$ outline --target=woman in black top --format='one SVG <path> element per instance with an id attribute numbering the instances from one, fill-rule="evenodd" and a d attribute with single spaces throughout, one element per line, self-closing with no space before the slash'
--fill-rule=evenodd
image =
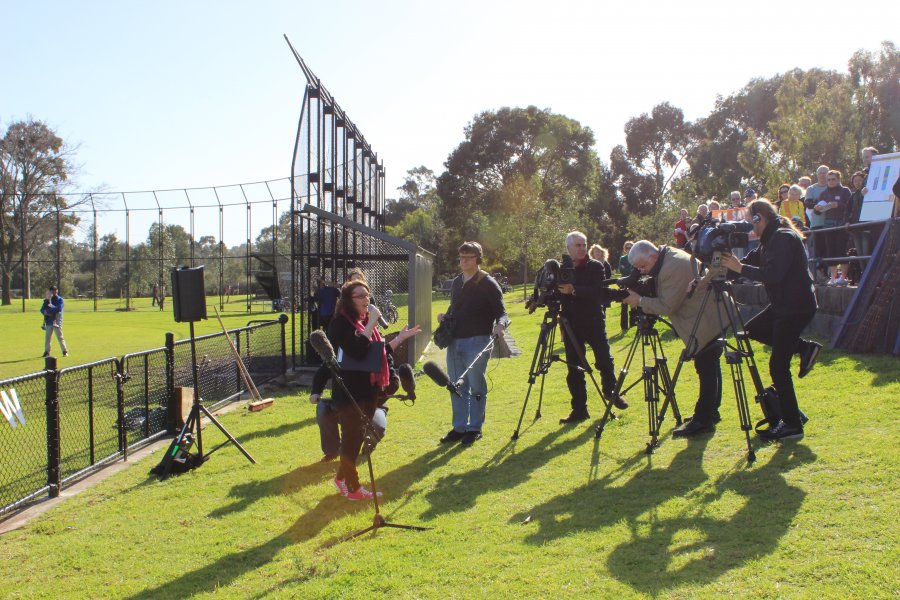
<path id="1" fill-rule="evenodd" d="M 759 434 L 766 439 L 799 439 L 803 437 L 803 428 L 790 370 L 791 359 L 796 352 L 801 356 L 800 378 L 812 368 L 822 344 L 801 339 L 800 335 L 815 315 L 817 304 L 812 277 L 808 265 L 808 257 L 802 235 L 791 221 L 778 216 L 774 206 L 764 198 L 750 203 L 749 209 L 754 231 L 759 237 L 760 245 L 740 261 L 732 253 L 722 257 L 722 265 L 748 279 L 764 283 L 771 304 L 745 324 L 745 330 L 750 338 L 770 346 L 771 350 L 769 365 L 770 375 L 780 400 L 781 420 Z"/>
<path id="2" fill-rule="evenodd" d="M 365 360 L 375 342 L 384 342 L 376 326 L 380 314 L 377 308 L 369 305 L 370 291 L 368 285 L 361 281 L 350 281 L 343 285 L 333 320 L 329 327 L 329 338 L 337 351 L 339 362 L 344 355 L 360 361 Z M 333 400 L 338 409 L 341 432 L 340 462 L 333 482 L 342 495 L 352 500 L 372 498 L 372 493 L 360 485 L 356 465 L 364 436 L 364 424 L 356 408 L 340 386 L 336 386 L 333 392 Z M 406 327 L 388 344 L 383 345 L 379 358 L 380 365 L 376 372 L 358 371 L 345 368 L 341 370 L 341 376 L 347 389 L 368 419 L 371 419 L 378 404 L 390 384 L 390 374 L 393 363 L 393 349 L 408 338 L 417 334 L 421 330 L 417 326 L 411 329 Z"/>

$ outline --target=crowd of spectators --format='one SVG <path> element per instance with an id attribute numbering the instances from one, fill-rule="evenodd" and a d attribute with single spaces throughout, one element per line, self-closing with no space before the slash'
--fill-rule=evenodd
<path id="1" fill-rule="evenodd" d="M 849 256 L 869 257 L 872 249 L 872 232 L 849 226 L 859 222 L 864 198 L 868 191 L 866 185 L 872 158 L 879 153 L 875 147 L 866 147 L 861 152 L 861 167 L 848 178 L 840 171 L 823 164 L 815 170 L 815 184 L 810 176 L 801 176 L 795 184 L 786 182 L 779 186 L 774 204 L 779 214 L 793 221 L 800 230 L 808 233 L 820 229 L 826 229 L 815 236 L 812 256 L 820 258 L 835 258 Z M 709 220 L 732 221 L 746 218 L 746 213 L 741 211 L 758 197 L 755 190 L 749 187 L 742 192 L 738 190 L 730 191 L 728 204 L 722 207 L 715 195 L 709 202 L 698 204 L 695 216 L 691 220 L 688 209 L 681 209 L 680 219 L 673 226 L 675 246 L 682 249 L 688 244 L 691 225 L 701 225 Z M 833 286 L 842 286 L 856 282 L 846 278 L 847 270 L 844 264 L 819 263 L 820 282 Z M 894 197 L 900 197 L 900 178 L 893 186 Z M 751 240 L 749 250 L 758 244 L 758 240 Z M 736 254 L 743 254 L 742 249 L 736 249 Z"/>

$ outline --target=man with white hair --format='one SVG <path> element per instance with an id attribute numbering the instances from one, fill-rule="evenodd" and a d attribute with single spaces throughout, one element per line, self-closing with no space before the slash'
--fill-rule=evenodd
<path id="1" fill-rule="evenodd" d="M 587 236 L 579 231 L 572 231 L 566 238 L 567 249 L 573 268 L 574 278 L 571 283 L 559 283 L 557 287 L 561 295 L 562 316 L 568 320 L 575 339 L 571 339 L 563 328 L 563 336 L 568 368 L 567 383 L 571 396 L 571 412 L 568 417 L 561 419 L 560 423 L 567 424 L 580 422 L 589 418 L 584 371 L 577 357 L 585 356 L 586 344 L 594 350 L 595 366 L 600 372 L 603 396 L 621 410 L 629 407 L 625 399 L 615 393 L 616 381 L 615 369 L 606 332 L 604 304 L 616 299 L 620 292 L 602 285 L 605 278 L 602 264 L 588 256 Z M 564 259 L 564 268 L 569 260 Z"/>
<path id="2" fill-rule="evenodd" d="M 649 314 L 667 315 L 675 331 L 685 344 L 687 357 L 692 358 L 700 383 L 699 395 L 692 417 L 673 431 L 673 437 L 691 437 L 714 431 L 715 424 L 720 420 L 719 411 L 722 394 L 722 379 L 720 363 L 723 347 L 718 338 L 721 331 L 717 314 L 725 314 L 721 302 L 708 301 L 705 310 L 701 313 L 704 293 L 700 290 L 689 296 L 688 285 L 694 278 L 695 269 L 692 256 L 678 249 L 657 246 L 645 239 L 635 243 L 629 252 L 629 259 L 634 267 L 644 275 L 655 279 L 656 297 L 641 296 L 630 290 L 626 303 Z M 697 326 L 695 334 L 691 336 L 696 322 Z"/>

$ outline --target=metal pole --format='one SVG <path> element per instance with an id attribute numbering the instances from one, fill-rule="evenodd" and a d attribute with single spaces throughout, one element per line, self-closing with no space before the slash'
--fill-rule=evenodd
<path id="1" fill-rule="evenodd" d="M 219 309 L 224 311 L 224 218 L 223 207 L 218 194 L 217 190 L 214 186 L 213 189 L 219 208 L 219 274 L 218 278 L 219 290 Z"/>
<path id="2" fill-rule="evenodd" d="M 124 191 L 122 194 L 123 204 L 125 207 L 126 224 L 125 241 L 125 265 L 126 277 L 125 281 L 126 293 L 126 310 L 131 311 L 130 272 L 130 213 Z"/>
<path id="3" fill-rule="evenodd" d="M 98 285 L 98 278 L 97 274 L 98 268 L 98 242 L 97 219 L 97 213 L 92 192 L 89 197 L 92 207 L 93 216 L 92 233 L 93 259 L 94 268 L 93 271 L 93 309 L 96 313 L 98 309 L 97 303 Z"/>

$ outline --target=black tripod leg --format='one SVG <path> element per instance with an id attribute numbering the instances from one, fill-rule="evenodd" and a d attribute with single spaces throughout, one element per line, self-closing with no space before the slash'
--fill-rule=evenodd
<path id="1" fill-rule="evenodd" d="M 202 404 L 198 404 L 199 408 L 208 419 L 225 435 L 228 440 L 236 446 L 239 450 L 252 464 L 256 464 L 256 462 L 253 458 L 242 446 L 225 428 Z"/>
<path id="2" fill-rule="evenodd" d="M 614 393 L 620 395 L 626 377 L 639 344 L 641 344 L 641 333 L 637 332 L 630 346 L 624 362 L 616 382 Z M 595 440 L 601 437 L 606 424 L 612 414 L 612 402 L 608 402 L 606 406 L 603 417 L 595 428 Z"/>
<path id="3" fill-rule="evenodd" d="M 542 374 L 541 389 L 541 403 L 543 395 L 543 378 L 550 366 L 550 362 L 547 358 L 548 354 L 552 353 L 552 342 L 549 341 L 552 337 L 552 331 L 556 324 L 556 319 L 546 315 L 542 324 L 538 341 L 533 356 L 529 374 L 529 384 L 516 428 L 511 437 L 512 441 L 518 439 L 525 411 L 527 407 L 531 392 L 538 375 Z M 535 418 L 536 419 L 540 418 L 540 403 Z"/>

